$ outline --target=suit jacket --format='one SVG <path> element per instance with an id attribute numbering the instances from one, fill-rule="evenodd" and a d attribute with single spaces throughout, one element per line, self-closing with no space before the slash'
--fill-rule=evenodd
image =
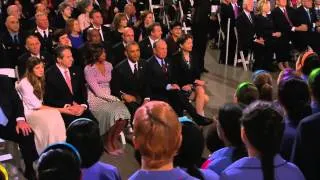
<path id="1" fill-rule="evenodd" d="M 129 64 L 128 59 L 124 59 L 124 60 L 119 63 L 119 64 L 115 66 L 112 72 L 111 87 L 111 93 L 116 96 L 120 98 L 121 98 L 122 93 L 121 92 L 129 94 L 134 96 L 138 99 L 143 99 L 145 96 L 146 85 L 145 82 L 145 77 L 146 63 L 145 61 L 140 59 L 138 62 L 138 73 L 139 75 L 135 78 Z"/>
<path id="2" fill-rule="evenodd" d="M 153 57 L 153 46 L 150 41 L 148 36 L 141 41 L 139 43 L 141 54 L 141 58 L 144 59 L 149 59 L 152 55 Z"/>
<path id="3" fill-rule="evenodd" d="M 17 62 L 18 67 L 18 71 L 20 79 L 25 73 L 26 71 L 26 64 L 27 60 L 31 57 L 31 53 L 29 52 L 25 52 L 25 53 L 21 55 L 18 59 L 18 64 Z M 44 62 L 46 71 L 50 66 L 51 66 L 55 64 L 55 61 L 53 56 L 49 53 L 45 51 L 41 51 L 40 54 L 40 59 Z"/>
<path id="4" fill-rule="evenodd" d="M 275 7 L 277 8 L 273 9 L 271 14 L 275 32 L 281 32 L 281 36 L 280 39 L 284 41 L 290 41 L 291 37 L 291 27 L 284 14 L 280 8 L 279 7 Z M 292 23 L 294 23 L 293 19 L 295 19 L 295 14 L 294 10 L 290 8 L 286 8 L 286 9 L 288 16 Z"/>
<path id="5" fill-rule="evenodd" d="M 49 28 L 49 34 L 47 34 L 48 37 L 46 41 L 41 35 L 40 32 L 39 33 L 36 27 L 33 31 L 32 29 L 32 34 L 36 35 L 39 39 L 41 43 L 41 49 L 42 51 L 53 52 L 53 34 L 54 30 L 53 28 Z"/>
<path id="6" fill-rule="evenodd" d="M 113 66 L 114 67 L 119 63 L 126 58 L 125 53 L 125 48 L 123 42 L 120 42 L 118 43 L 112 47 L 112 51 L 109 52 L 110 56 L 111 56 L 110 59 Z"/>
<path id="7" fill-rule="evenodd" d="M 151 99 L 162 100 L 166 100 L 167 98 L 167 93 L 166 86 L 169 84 L 175 83 L 172 81 L 171 62 L 168 60 L 170 59 L 165 59 L 166 67 L 167 65 L 167 73 L 162 72 L 162 68 L 154 55 L 147 60 L 146 67 L 146 72 L 145 77 L 146 75 L 147 88 L 146 93 L 146 97 L 150 97 Z"/>
<path id="8" fill-rule="evenodd" d="M 253 41 L 255 37 L 255 25 L 254 27 L 255 20 L 254 15 L 255 14 L 251 13 L 251 17 L 253 22 L 251 23 L 248 17 L 245 13 L 246 12 L 242 12 L 238 17 L 236 21 L 236 25 L 238 33 L 238 37 L 239 43 L 238 41 L 239 49 L 242 50 L 251 50 L 253 45 Z"/>
<path id="9" fill-rule="evenodd" d="M 87 104 L 87 92 L 85 86 L 85 82 L 83 73 L 80 69 L 79 67 L 73 67 L 69 68 L 71 81 L 72 83 L 73 94 L 71 93 L 63 76 L 57 66 L 58 65 L 52 65 L 46 72 L 46 84 L 44 98 L 44 104 L 55 107 L 64 107 L 65 104 L 71 104 L 75 102 L 79 104 Z"/>
<path id="10" fill-rule="evenodd" d="M 230 33 L 232 33 L 232 30 L 235 25 L 235 18 L 236 20 L 234 13 L 233 8 L 231 4 L 232 3 L 228 4 L 222 3 L 221 6 L 220 10 L 221 24 L 220 22 L 222 31 L 226 34 L 227 32 L 227 25 L 229 17 L 230 19 Z"/>
<path id="11" fill-rule="evenodd" d="M 167 44 L 168 53 L 168 57 L 171 57 L 178 52 L 179 48 L 179 46 L 177 42 L 175 42 L 172 36 L 173 35 L 169 35 L 165 40 Z"/>
<path id="12" fill-rule="evenodd" d="M 171 68 L 173 81 L 177 83 L 180 87 L 180 88 L 185 85 L 189 84 L 193 84 L 196 79 L 200 79 L 200 72 L 199 67 L 196 62 L 198 61 L 196 54 L 196 53 L 191 54 L 190 69 L 188 66 L 183 57 L 182 52 L 179 52 L 172 57 Z"/>
<path id="13" fill-rule="evenodd" d="M 3 68 L 15 68 L 15 67 L 17 64 L 18 57 L 23 53 L 25 52 L 25 46 L 24 48 L 25 43 L 25 39 L 26 37 L 24 33 L 20 32 L 18 34 L 19 43 L 17 44 L 14 43 L 12 38 L 9 32 L 6 30 L 1 36 L 1 45 L 0 50 L 1 48 L 1 54 L 0 67 Z"/>
<path id="14" fill-rule="evenodd" d="M 15 126 L 16 124 L 16 118 L 20 117 L 24 117 L 24 112 L 23 105 L 15 89 L 11 80 L 11 79 L 4 75 L 0 75 L 0 95 L 1 93 L 0 100 L 0 106 L 8 119 L 9 123 L 8 121 L 7 127 L 10 126 Z"/>

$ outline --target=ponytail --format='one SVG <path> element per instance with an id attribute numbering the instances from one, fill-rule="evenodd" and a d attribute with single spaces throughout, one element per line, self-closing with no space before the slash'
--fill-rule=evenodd
<path id="1" fill-rule="evenodd" d="M 261 163 L 263 175 L 264 180 L 274 180 L 274 167 L 273 163 L 274 159 L 274 154 L 269 152 L 263 152 L 262 154 L 261 152 L 260 160 L 261 158 Z"/>
<path id="2" fill-rule="evenodd" d="M 260 93 L 259 96 L 260 100 L 271 101 L 272 101 L 272 97 L 273 89 L 272 85 L 268 84 L 270 83 L 267 83 L 263 84 L 260 88 L 258 85 L 259 93 Z"/>

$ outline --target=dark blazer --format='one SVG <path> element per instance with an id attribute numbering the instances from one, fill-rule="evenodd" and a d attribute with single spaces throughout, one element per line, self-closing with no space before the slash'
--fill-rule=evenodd
<path id="1" fill-rule="evenodd" d="M 253 42 L 255 34 L 255 28 L 254 24 L 255 20 L 254 15 L 255 14 L 251 13 L 251 17 L 253 22 L 251 23 L 245 12 L 242 12 L 238 17 L 236 21 L 236 25 L 238 33 L 238 38 L 239 42 L 238 45 L 240 50 L 251 50 L 253 45 Z"/>
<path id="2" fill-rule="evenodd" d="M 148 36 L 141 41 L 139 43 L 141 54 L 141 58 L 144 59 L 149 59 L 152 55 L 153 57 L 153 46 L 150 41 Z"/>
<path id="3" fill-rule="evenodd" d="M 65 104 L 71 104 L 75 102 L 79 104 L 87 104 L 87 95 L 83 73 L 78 67 L 73 67 L 69 68 L 72 85 L 73 90 L 73 94 L 71 93 L 63 76 L 57 66 L 58 65 L 52 65 L 46 72 L 46 84 L 44 98 L 44 104 L 55 107 L 64 107 Z"/>
<path id="4" fill-rule="evenodd" d="M 55 17 L 54 23 L 53 21 L 54 25 L 53 26 L 57 29 L 65 29 L 66 25 L 66 22 L 61 13 L 57 13 L 59 14 Z"/>
<path id="5" fill-rule="evenodd" d="M 145 73 L 147 85 L 146 97 L 150 97 L 152 99 L 161 100 L 165 100 L 169 97 L 167 97 L 167 93 L 166 86 L 173 83 L 172 79 L 171 64 L 169 60 L 170 59 L 165 59 L 165 61 L 167 68 L 167 73 L 165 74 L 162 70 L 162 69 L 154 55 L 147 60 L 146 67 L 146 75 Z"/>
<path id="6" fill-rule="evenodd" d="M 111 48 L 113 49 L 109 52 L 110 56 L 110 60 L 114 68 L 118 63 L 119 63 L 126 58 L 125 53 L 125 48 L 123 42 L 120 42 L 118 43 Z"/>
<path id="7" fill-rule="evenodd" d="M 14 43 L 12 38 L 9 32 L 6 30 L 1 36 L 1 46 L 0 44 L 1 54 L 0 67 L 3 68 L 14 68 L 17 64 L 18 57 L 25 52 L 25 39 L 26 37 L 24 33 L 20 32 L 18 34 L 19 43 L 17 44 Z"/>
<path id="8" fill-rule="evenodd" d="M 290 40 L 291 32 L 291 27 L 284 14 L 280 8 L 279 7 L 275 7 L 277 8 L 273 9 L 271 14 L 273 23 L 275 30 L 275 32 L 281 32 L 281 36 L 280 38 L 285 40 L 288 41 Z M 294 23 L 293 19 L 295 19 L 295 14 L 294 10 L 290 8 L 286 8 L 286 9 L 288 16 L 292 23 Z"/>
<path id="9" fill-rule="evenodd" d="M 173 35 L 169 35 L 165 40 L 167 44 L 168 53 L 168 57 L 172 57 L 174 54 L 178 52 L 179 48 L 179 46 L 177 42 L 175 42 L 172 36 Z"/>
<path id="10" fill-rule="evenodd" d="M 221 2 L 220 11 L 221 23 L 220 21 L 222 31 L 226 34 L 227 30 L 227 25 L 229 17 L 230 19 L 230 29 L 232 29 L 235 25 L 235 18 L 236 20 L 233 10 L 233 8 L 230 2 L 229 4 L 222 3 Z M 232 34 L 231 30 L 230 31 Z"/>
<path id="11" fill-rule="evenodd" d="M 18 64 L 17 62 L 18 68 L 18 72 L 20 77 L 22 77 L 26 71 L 26 64 L 27 60 L 31 57 L 31 53 L 29 52 L 25 52 L 25 53 L 21 55 L 18 59 Z M 49 67 L 50 67 L 55 64 L 55 60 L 53 56 L 49 53 L 45 51 L 41 51 L 40 54 L 40 59 L 44 62 L 46 71 Z"/>
<path id="12" fill-rule="evenodd" d="M 297 129 L 297 133 L 291 156 L 291 161 L 298 166 L 303 173 L 306 179 L 311 180 L 316 180 L 320 179 L 319 163 L 320 159 L 320 141 L 316 138 L 320 136 L 320 130 L 319 132 L 320 124 L 320 113 L 316 113 L 301 120 Z"/>
<path id="13" fill-rule="evenodd" d="M 42 51 L 53 52 L 53 34 L 54 30 L 53 28 L 49 28 L 49 34 L 46 36 L 48 36 L 47 40 L 44 39 L 38 31 L 36 27 L 35 29 L 31 31 L 32 33 L 32 34 L 36 35 L 39 39 L 41 43 L 41 49 Z"/>
<path id="14" fill-rule="evenodd" d="M 198 61 L 197 58 L 196 53 L 193 53 L 191 57 L 190 65 L 190 69 L 188 66 L 183 57 L 182 52 L 179 52 L 172 57 L 171 65 L 172 77 L 177 84 L 182 88 L 182 86 L 189 84 L 193 84 L 196 79 L 200 79 L 200 71 L 198 66 L 196 62 Z"/>
<path id="15" fill-rule="evenodd" d="M 122 93 L 121 92 L 135 96 L 138 100 L 138 98 L 143 99 L 145 96 L 145 75 L 144 75 L 146 68 L 146 62 L 143 60 L 139 60 L 138 63 L 138 77 L 135 78 L 127 59 L 122 60 L 119 64 L 115 66 L 112 72 L 111 86 L 111 90 L 112 94 L 120 98 L 121 98 Z"/>

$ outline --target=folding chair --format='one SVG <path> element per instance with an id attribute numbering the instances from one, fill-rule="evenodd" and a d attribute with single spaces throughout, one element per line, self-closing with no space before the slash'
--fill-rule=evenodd
<path id="1" fill-rule="evenodd" d="M 185 33 L 186 34 L 189 32 L 187 31 L 191 31 L 191 27 L 187 27 L 185 21 L 184 20 L 185 16 L 184 18 L 184 13 L 182 7 L 181 1 L 177 2 L 179 3 L 179 7 L 180 13 L 181 16 L 180 17 L 181 19 L 180 20 L 182 23 L 182 29 Z"/>
<path id="2" fill-rule="evenodd" d="M 221 40 L 225 40 L 225 35 L 221 28 L 221 17 L 219 12 L 217 15 L 219 26 L 220 27 L 218 31 L 218 46 L 219 48 L 221 44 Z"/>
<path id="3" fill-rule="evenodd" d="M 246 59 L 242 50 L 239 51 L 239 47 L 238 46 L 239 42 L 237 29 L 235 26 L 234 29 L 236 40 L 236 46 L 234 60 L 234 67 L 235 65 L 235 68 L 238 63 L 242 63 L 243 67 L 245 71 L 248 71 L 248 68 L 253 60 L 253 54 L 250 50 L 248 53 L 247 57 Z M 240 56 L 240 59 L 238 59 L 238 52 Z"/>

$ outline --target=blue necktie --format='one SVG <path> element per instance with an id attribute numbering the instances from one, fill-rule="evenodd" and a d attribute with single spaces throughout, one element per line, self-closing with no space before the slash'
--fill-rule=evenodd
<path id="1" fill-rule="evenodd" d="M 1 107 L 0 108 L 0 125 L 6 126 L 8 124 L 8 120 Z"/>

